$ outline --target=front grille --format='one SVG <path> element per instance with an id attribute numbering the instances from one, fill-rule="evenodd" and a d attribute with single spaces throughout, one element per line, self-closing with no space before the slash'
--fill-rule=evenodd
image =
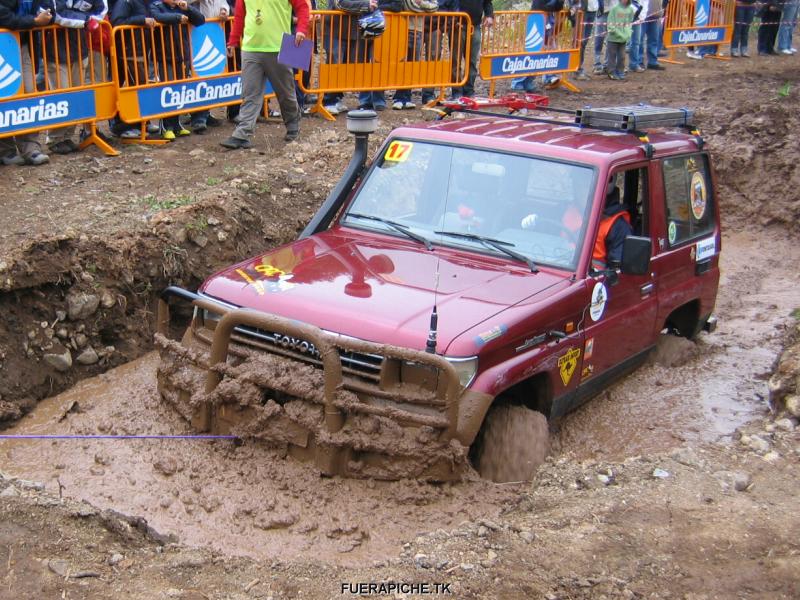
<path id="1" fill-rule="evenodd" d="M 233 329 L 242 338 L 249 338 L 272 346 L 284 353 L 306 362 L 321 365 L 319 351 L 312 343 L 302 339 L 278 333 L 245 326 L 238 326 Z M 379 375 L 383 359 L 380 355 L 355 352 L 338 348 L 343 369 L 375 377 Z"/>

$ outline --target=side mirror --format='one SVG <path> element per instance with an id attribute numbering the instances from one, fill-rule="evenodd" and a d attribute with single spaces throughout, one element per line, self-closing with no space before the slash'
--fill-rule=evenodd
<path id="1" fill-rule="evenodd" d="M 624 241 L 621 266 L 622 273 L 633 275 L 643 275 L 647 274 L 650 268 L 651 253 L 652 243 L 649 237 L 629 236 Z"/>

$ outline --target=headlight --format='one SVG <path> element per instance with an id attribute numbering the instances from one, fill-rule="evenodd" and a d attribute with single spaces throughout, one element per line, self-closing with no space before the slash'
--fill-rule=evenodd
<path id="1" fill-rule="evenodd" d="M 478 367 L 478 357 L 458 358 L 451 358 L 445 357 L 448 362 L 453 366 L 458 376 L 460 384 L 466 389 L 472 382 L 476 374 Z"/>

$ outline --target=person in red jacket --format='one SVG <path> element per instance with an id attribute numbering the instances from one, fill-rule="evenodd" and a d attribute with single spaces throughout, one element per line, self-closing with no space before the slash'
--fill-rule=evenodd
<path id="1" fill-rule="evenodd" d="M 297 102 L 292 68 L 277 62 L 283 35 L 291 32 L 293 12 L 297 20 L 294 41 L 298 45 L 306 38 L 310 12 L 308 3 L 304 0 L 237 0 L 234 12 L 234 21 L 227 44 L 230 55 L 236 47 L 241 46 L 242 62 L 242 103 L 239 116 L 240 120 L 231 137 L 221 142 L 222 146 L 231 149 L 251 148 L 257 118 L 263 106 L 265 84 L 268 79 L 278 99 L 283 120 L 286 127 L 285 142 L 298 139 L 301 113 Z"/>

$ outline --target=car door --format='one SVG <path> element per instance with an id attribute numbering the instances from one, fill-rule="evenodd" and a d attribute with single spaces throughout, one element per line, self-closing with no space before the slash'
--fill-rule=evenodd
<path id="1" fill-rule="evenodd" d="M 584 318 L 585 336 L 581 377 L 581 384 L 591 385 L 612 377 L 635 364 L 633 360 L 654 344 L 657 306 L 656 282 L 652 272 L 642 275 L 619 274 L 616 278 L 607 274 L 594 274 L 590 271 L 586 281 L 587 308 Z M 648 162 L 618 169 L 612 173 L 613 180 L 619 188 L 622 201 L 628 206 L 634 235 L 649 236 L 651 228 L 650 191 L 650 166 Z"/>

